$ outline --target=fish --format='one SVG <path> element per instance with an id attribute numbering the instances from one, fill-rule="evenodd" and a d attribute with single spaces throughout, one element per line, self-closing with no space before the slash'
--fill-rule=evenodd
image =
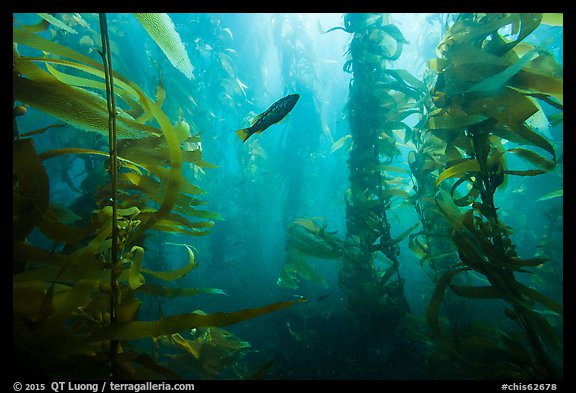
<path id="1" fill-rule="evenodd" d="M 250 127 L 241 129 L 235 132 L 242 139 L 243 143 L 251 136 L 255 133 L 261 133 L 272 125 L 281 121 L 294 107 L 300 97 L 298 94 L 291 94 L 282 98 L 274 103 L 265 111 L 254 118 L 251 123 Z"/>

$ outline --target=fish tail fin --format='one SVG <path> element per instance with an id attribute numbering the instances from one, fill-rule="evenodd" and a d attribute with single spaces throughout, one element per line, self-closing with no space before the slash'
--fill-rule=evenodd
<path id="1" fill-rule="evenodd" d="M 246 128 L 235 131 L 237 132 L 235 133 L 242 139 L 243 143 L 248 139 L 251 134 L 250 133 L 250 128 Z"/>

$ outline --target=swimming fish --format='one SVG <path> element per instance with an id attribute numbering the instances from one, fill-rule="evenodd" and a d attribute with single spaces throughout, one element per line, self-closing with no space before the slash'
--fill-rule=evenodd
<path id="1" fill-rule="evenodd" d="M 292 94 L 278 100 L 273 104 L 264 112 L 256 116 L 252 121 L 250 127 L 238 130 L 236 133 L 242 140 L 244 142 L 255 133 L 260 134 L 270 126 L 279 122 L 293 109 L 300 96 L 297 94 Z"/>

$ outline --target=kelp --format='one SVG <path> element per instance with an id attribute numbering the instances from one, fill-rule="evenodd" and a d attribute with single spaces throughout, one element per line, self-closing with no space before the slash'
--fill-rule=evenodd
<path id="1" fill-rule="evenodd" d="M 205 315 L 197 313 L 183 314 L 171 316 L 155 321 L 143 321 L 119 322 L 115 324 L 111 324 L 96 331 L 85 339 L 86 343 L 101 341 L 114 340 L 125 341 L 162 336 L 200 327 L 215 327 L 232 325 L 241 321 L 252 318 L 289 307 L 298 302 L 306 301 L 306 299 L 299 299 L 297 300 L 274 303 L 263 307 L 247 309 L 234 312 L 219 312 Z"/>
<path id="2" fill-rule="evenodd" d="M 438 59 L 431 63 L 439 77 L 430 94 L 435 108 L 431 109 L 426 124 L 431 134 L 445 142 L 447 159 L 434 184 L 436 206 L 450 224 L 450 236 L 459 256 L 440 274 L 426 313 L 427 324 L 438 345 L 432 359 L 438 366 L 441 355 L 450 360 L 464 373 L 483 378 L 510 375 L 521 378 L 558 378 L 562 368 L 560 338 L 540 312 L 551 313 L 561 317 L 563 313 L 562 305 L 535 289 L 520 282 L 518 274 L 538 274 L 533 269 L 550 261 L 539 257 L 527 259 L 519 258 L 510 238 L 512 230 L 501 221 L 494 199 L 495 191 L 504 186 L 507 175 L 536 176 L 552 171 L 556 165 L 555 148 L 530 125 L 529 119 L 543 110 L 535 100 L 551 102 L 562 99 L 562 83 L 561 66 L 544 50 L 550 40 L 538 47 L 519 48 L 523 39 L 531 34 L 540 23 L 541 14 L 463 14 L 447 32 L 437 49 Z M 450 337 L 440 322 L 440 313 L 448 289 L 459 298 L 484 300 L 499 299 L 511 307 L 505 313 L 517 326 L 521 333 L 512 334 L 491 326 L 495 338 L 482 341 L 473 330 Z M 481 353 L 492 353 L 506 360 L 501 363 L 510 369 L 508 374 L 491 367 L 480 357 Z M 424 259 L 430 259 L 431 251 L 414 235 L 409 246 Z M 519 157 L 533 167 L 528 169 L 509 169 L 511 156 Z M 463 284 L 464 276 L 481 277 L 482 284 Z M 501 28 L 510 24 L 515 34 L 513 39 L 503 36 Z M 526 146 L 505 148 L 504 140 Z M 542 149 L 550 158 L 543 156 L 532 148 Z M 480 366 L 470 367 L 467 362 L 477 362 Z M 518 348 L 527 347 L 519 357 Z M 466 184 L 466 195 L 459 195 Z M 484 374 L 476 371 L 486 367 Z"/>
<path id="3" fill-rule="evenodd" d="M 31 32 L 41 29 L 22 29 L 14 26 L 14 98 L 61 120 L 72 127 L 59 130 L 64 133 L 85 132 L 108 136 L 108 126 L 116 122 L 118 149 L 112 146 L 109 151 L 79 146 L 64 147 L 37 153 L 33 137 L 55 126 L 49 126 L 34 132 L 20 132 L 14 119 L 13 168 L 13 229 L 14 233 L 13 322 L 15 354 L 30 354 L 30 361 L 48 376 L 59 378 L 108 378 L 111 372 L 117 378 L 156 377 L 177 377 L 157 359 L 148 355 L 131 341 L 142 338 L 153 339 L 191 329 L 228 325 L 289 307 L 299 301 L 281 302 L 242 311 L 204 315 L 192 313 L 163 317 L 156 321 L 139 321 L 140 294 L 168 297 L 192 296 L 199 294 L 226 294 L 223 290 L 212 288 L 183 288 L 156 284 L 163 281 L 175 282 L 188 274 L 198 265 L 191 247 L 187 245 L 188 261 L 173 270 L 161 271 L 150 268 L 143 238 L 149 229 L 203 236 L 221 214 L 195 208 L 206 203 L 193 196 L 206 193 L 182 177 L 182 165 L 210 167 L 202 158 L 199 135 L 190 135 L 190 128 L 183 118 L 173 125 L 161 107 L 167 94 L 160 81 L 153 101 L 138 85 L 114 71 L 64 45 L 45 39 Z M 119 183 L 116 197 L 113 186 L 106 184 L 97 186 L 94 192 L 94 207 L 80 213 L 71 207 L 55 205 L 50 199 L 50 175 L 45 162 L 66 155 L 107 158 L 106 169 Z M 28 236 L 36 229 L 40 230 L 53 245 L 51 250 L 39 246 Z M 16 45 L 42 50 L 45 57 L 20 56 Z M 217 352 L 205 354 L 200 360 L 202 367 L 216 361 Z M 110 104 L 116 97 L 130 107 L 125 111 Z M 221 333 L 217 346 L 226 346 L 225 334 L 215 328 L 214 334 Z M 88 180 L 93 174 L 94 166 L 86 166 Z M 113 264 L 115 252 L 120 262 Z M 77 138 L 76 142 L 81 145 L 84 138 Z M 128 113 L 139 113 L 137 119 Z M 99 93 L 106 92 L 106 100 Z"/>
<path id="4" fill-rule="evenodd" d="M 179 36 L 172 21 L 168 15 L 164 13 L 136 13 L 134 15 L 158 45 L 175 68 L 182 72 L 188 79 L 192 79 L 194 69 L 186 53 L 186 49 Z"/>

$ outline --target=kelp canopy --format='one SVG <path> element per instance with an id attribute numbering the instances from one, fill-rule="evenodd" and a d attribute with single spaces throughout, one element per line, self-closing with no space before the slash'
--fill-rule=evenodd
<path id="1" fill-rule="evenodd" d="M 200 293 L 224 294 L 223 290 L 212 288 L 180 288 L 166 285 L 187 275 L 198 265 L 192 247 L 182 243 L 189 255 L 188 261 L 174 270 L 158 271 L 145 267 L 145 237 L 150 230 L 196 236 L 205 235 L 221 215 L 197 208 L 207 203 L 196 197 L 205 193 L 182 175 L 183 164 L 207 168 L 214 167 L 202 159 L 199 136 L 191 134 L 189 124 L 183 118 L 172 122 L 162 109 L 165 93 L 160 79 L 155 99 L 150 98 L 138 85 L 110 68 L 110 48 L 99 50 L 104 64 L 65 45 L 42 37 L 41 33 L 50 25 L 65 30 L 66 24 L 58 19 L 44 17 L 37 25 L 22 25 L 16 18 L 13 29 L 13 100 L 47 114 L 68 125 L 64 132 L 76 135 L 78 145 L 38 152 L 34 136 L 61 124 L 49 125 L 37 131 L 19 129 L 14 119 L 13 148 L 13 253 L 13 330 L 15 358 L 23 376 L 30 370 L 54 378 L 178 378 L 168 365 L 173 353 L 189 353 L 192 357 L 189 363 L 201 377 L 215 378 L 247 344 L 220 328 L 290 306 L 301 299 L 238 311 L 207 314 L 198 310 L 164 317 L 154 321 L 138 321 L 141 294 L 168 297 L 192 296 Z M 50 202 L 51 175 L 44 164 L 53 158 L 67 155 L 108 157 L 106 168 L 113 182 L 103 181 L 95 187 L 92 202 L 78 211 Z M 191 79 L 193 68 L 187 56 L 182 57 L 182 43 L 167 14 L 137 14 L 138 19 L 177 68 Z M 87 147 L 92 132 L 108 138 L 113 123 L 118 141 L 111 150 Z M 154 351 L 142 350 L 140 339 L 152 340 Z M 109 34 L 105 27 L 101 31 L 104 43 Z M 190 335 L 196 328 L 205 334 Z M 120 263 L 113 263 L 116 252 Z M 41 234 L 44 241 L 34 241 Z M 35 56 L 21 53 L 44 53 Z M 114 98 L 117 105 L 109 106 Z"/>

